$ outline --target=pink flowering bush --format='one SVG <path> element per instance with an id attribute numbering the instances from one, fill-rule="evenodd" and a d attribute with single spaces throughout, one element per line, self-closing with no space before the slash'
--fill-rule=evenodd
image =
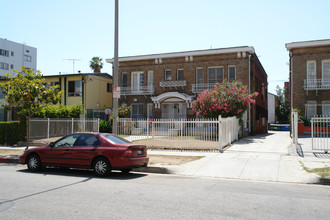
<path id="1" fill-rule="evenodd" d="M 257 92 L 250 94 L 248 92 L 248 88 L 238 81 L 234 81 L 230 83 L 226 81 L 222 84 L 216 84 L 213 89 L 206 90 L 198 94 L 197 100 L 193 101 L 193 111 L 199 116 L 206 118 L 216 118 L 220 115 L 223 117 L 230 117 L 235 116 L 241 118 L 243 114 L 249 107 L 249 103 L 255 104 L 255 99 L 258 94 Z"/>

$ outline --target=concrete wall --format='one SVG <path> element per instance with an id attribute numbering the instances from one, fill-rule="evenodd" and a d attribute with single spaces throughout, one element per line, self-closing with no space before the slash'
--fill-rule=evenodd
<path id="1" fill-rule="evenodd" d="M 37 70 L 37 49 L 33 47 L 24 44 L 20 44 L 15 42 L 0 38 L 0 49 L 9 51 L 9 56 L 1 56 L 0 54 L 0 63 L 5 63 L 9 66 L 8 70 L 0 69 L 0 76 L 4 76 L 3 75 L 8 72 L 12 74 L 14 69 L 19 70 L 24 64 L 24 66 L 33 70 Z M 24 59 L 24 55 L 30 57 L 31 61 L 28 61 Z"/>

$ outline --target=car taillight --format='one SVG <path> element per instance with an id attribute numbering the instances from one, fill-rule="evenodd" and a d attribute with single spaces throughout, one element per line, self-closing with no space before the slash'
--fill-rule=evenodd
<path id="1" fill-rule="evenodd" d="M 125 151 L 124 156 L 127 157 L 131 157 L 132 155 L 132 151 L 133 150 L 129 149 Z"/>

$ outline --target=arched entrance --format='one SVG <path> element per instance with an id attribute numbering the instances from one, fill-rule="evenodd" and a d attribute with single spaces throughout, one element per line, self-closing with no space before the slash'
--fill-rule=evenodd
<path id="1" fill-rule="evenodd" d="M 158 109 L 157 108 L 161 110 L 161 118 L 178 119 L 185 119 L 187 116 L 187 110 L 188 108 L 192 108 L 192 103 L 194 96 L 189 96 L 183 93 L 175 92 L 168 92 L 160 95 L 159 96 L 151 97 L 156 109 Z"/>

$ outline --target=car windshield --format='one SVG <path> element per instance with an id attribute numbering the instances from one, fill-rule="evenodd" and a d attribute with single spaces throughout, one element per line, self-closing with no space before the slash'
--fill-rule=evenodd
<path id="1" fill-rule="evenodd" d="M 101 134 L 102 138 L 103 137 L 113 144 L 125 144 L 129 143 L 130 144 L 131 142 L 125 139 L 118 136 L 113 135 L 109 134 Z"/>

